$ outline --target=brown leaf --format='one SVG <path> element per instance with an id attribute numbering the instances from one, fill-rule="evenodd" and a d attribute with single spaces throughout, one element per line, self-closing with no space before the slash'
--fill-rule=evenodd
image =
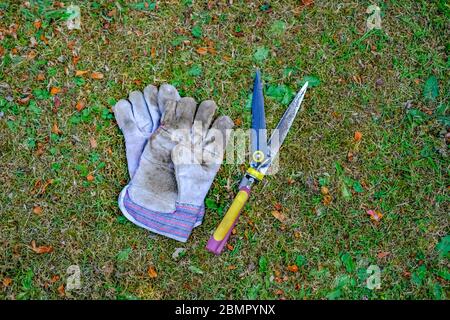
<path id="1" fill-rule="evenodd" d="M 283 207 L 282 204 L 278 202 L 277 204 L 276 202 L 274 206 L 275 210 L 280 211 L 284 208 Z"/>
<path id="2" fill-rule="evenodd" d="M 231 61 L 232 58 L 230 56 L 226 55 L 225 55 L 221 58 L 224 58 L 222 59 L 228 62 Z"/>
<path id="3" fill-rule="evenodd" d="M 289 265 L 287 268 L 288 270 L 295 273 L 299 271 L 299 270 L 298 266 L 294 264 L 295 265 Z"/>
<path id="4" fill-rule="evenodd" d="M 323 204 L 327 206 L 330 204 L 331 204 L 332 200 L 332 196 L 328 194 L 326 195 L 324 195 L 323 200 Z"/>
<path id="5" fill-rule="evenodd" d="M 275 210 L 271 212 L 274 217 L 281 222 L 284 222 L 286 220 L 286 216 L 282 213 L 279 211 Z"/>
<path id="6" fill-rule="evenodd" d="M 94 180 L 94 176 L 91 174 L 90 174 L 86 177 L 87 181 L 92 182 Z"/>
<path id="7" fill-rule="evenodd" d="M 226 269 L 229 270 L 235 270 L 237 267 L 234 265 L 229 265 L 229 267 L 228 265 Z"/>
<path id="8" fill-rule="evenodd" d="M 51 253 L 53 251 L 53 247 L 51 246 L 36 246 L 36 244 L 35 240 L 32 240 L 31 244 L 31 248 L 35 253 L 40 254 Z"/>
<path id="9" fill-rule="evenodd" d="M 72 58 L 72 62 L 74 66 L 79 62 L 80 58 L 79 56 L 73 56 Z"/>
<path id="10" fill-rule="evenodd" d="M 62 134 L 62 132 L 59 128 L 56 122 L 53 123 L 55 124 L 53 124 L 51 132 L 58 135 Z"/>
<path id="11" fill-rule="evenodd" d="M 314 0 L 302 0 L 302 4 L 305 6 L 308 6 L 313 4 L 314 2 Z"/>
<path id="12" fill-rule="evenodd" d="M 228 250 L 232 251 L 233 249 L 234 251 L 234 246 L 232 246 L 232 245 L 227 243 L 226 245 Z"/>
<path id="13" fill-rule="evenodd" d="M 43 33 L 42 35 L 41 33 L 40 40 L 42 41 L 47 45 L 48 44 L 48 40 Z"/>
<path id="14" fill-rule="evenodd" d="M 377 257 L 380 259 L 387 257 L 389 254 L 390 256 L 390 252 L 381 252 L 377 254 Z"/>
<path id="15" fill-rule="evenodd" d="M 32 95 L 26 95 L 28 96 L 19 99 L 18 102 L 20 105 L 24 105 L 28 104 L 29 100 L 30 102 L 31 96 Z"/>
<path id="16" fill-rule="evenodd" d="M 94 137 L 90 137 L 90 140 L 89 138 L 91 148 L 95 149 L 96 147 L 97 149 L 97 142 Z"/>
<path id="17" fill-rule="evenodd" d="M 81 100 L 77 102 L 75 107 L 79 112 L 84 109 L 85 105 L 85 102 Z"/>
<path id="18" fill-rule="evenodd" d="M 150 266 L 147 271 L 148 274 L 150 278 L 156 278 L 158 275 L 154 267 L 152 266 Z"/>
<path id="19" fill-rule="evenodd" d="M 50 91 L 51 96 L 52 95 L 55 95 L 61 92 L 61 89 L 57 87 L 52 87 Z"/>
<path id="20" fill-rule="evenodd" d="M 152 47 L 151 50 L 151 57 L 153 60 L 156 56 L 156 48 Z"/>
<path id="21" fill-rule="evenodd" d="M 42 207 L 38 206 L 35 206 L 33 209 L 33 213 L 37 215 L 41 215 L 43 211 Z"/>
<path id="22" fill-rule="evenodd" d="M 76 70 L 75 75 L 76 76 L 82 76 L 89 72 L 88 70 Z"/>
<path id="23" fill-rule="evenodd" d="M 237 126 L 241 126 L 242 124 L 242 119 L 240 118 L 238 118 L 234 120 L 234 124 Z"/>
<path id="24" fill-rule="evenodd" d="M 44 144 L 40 142 L 38 142 L 37 145 L 37 149 L 35 154 L 39 157 L 40 156 L 44 153 Z"/>
<path id="25" fill-rule="evenodd" d="M 204 47 L 200 47 L 196 49 L 196 52 L 201 55 L 206 55 L 208 51 L 208 49 Z"/>
<path id="26" fill-rule="evenodd" d="M 322 195 L 326 195 L 329 194 L 329 190 L 328 187 L 324 186 L 322 186 L 321 189 L 321 193 Z"/>
<path id="27" fill-rule="evenodd" d="M 58 110 L 61 104 L 61 101 L 59 97 L 58 96 L 54 96 L 54 101 L 52 111 L 53 113 L 57 113 Z"/>
<path id="28" fill-rule="evenodd" d="M 43 73 L 39 73 L 36 78 L 38 80 L 36 81 L 41 81 L 45 80 L 45 75 Z"/>
<path id="29" fill-rule="evenodd" d="M 58 275 L 53 275 L 51 279 L 50 278 L 50 283 L 52 283 L 52 284 L 56 282 L 60 279 L 60 276 Z"/>
<path id="30" fill-rule="evenodd" d="M 91 78 L 97 80 L 103 79 L 104 77 L 104 75 L 102 73 L 98 72 L 92 72 L 91 74 Z"/>
<path id="31" fill-rule="evenodd" d="M 8 277 L 4 277 L 6 278 L 3 278 L 2 283 L 4 287 L 9 287 L 12 283 L 12 279 Z"/>
<path id="32" fill-rule="evenodd" d="M 65 296 L 65 291 L 64 284 L 61 284 L 57 289 L 58 292 L 61 297 Z"/>
<path id="33" fill-rule="evenodd" d="M 34 27 L 38 30 L 41 28 L 42 24 L 43 23 L 39 20 L 35 20 L 33 23 Z"/>
<path id="34" fill-rule="evenodd" d="M 354 134 L 354 139 L 356 142 L 361 140 L 362 138 L 362 133 L 360 131 L 356 131 Z"/>

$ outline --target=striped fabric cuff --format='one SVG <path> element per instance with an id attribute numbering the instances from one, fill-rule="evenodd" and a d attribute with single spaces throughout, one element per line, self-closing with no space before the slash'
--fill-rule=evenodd
<path id="1" fill-rule="evenodd" d="M 183 203 L 177 203 L 175 212 L 169 213 L 163 213 L 154 211 L 141 206 L 132 201 L 128 193 L 127 186 L 122 191 L 119 197 L 119 207 L 126 218 L 135 224 L 152 232 L 183 242 L 187 241 L 191 233 L 193 228 L 201 224 L 204 216 L 204 206 L 195 206 Z"/>

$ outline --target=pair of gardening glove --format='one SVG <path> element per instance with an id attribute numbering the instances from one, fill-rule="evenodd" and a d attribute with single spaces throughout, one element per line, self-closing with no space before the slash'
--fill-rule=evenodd
<path id="1" fill-rule="evenodd" d="M 204 212 L 204 200 L 208 191 L 223 160 L 223 155 L 233 123 L 229 117 L 222 116 L 213 121 L 217 106 L 214 101 L 208 100 L 203 102 L 198 106 L 193 98 L 186 97 L 182 98 L 173 86 L 164 83 L 159 89 L 151 85 L 146 87 L 143 92 L 137 91 L 132 92 L 127 100 L 120 100 L 113 108 L 116 120 L 124 136 L 130 181 L 120 194 L 118 201 L 120 208 L 125 217 L 135 224 L 153 232 L 179 241 L 186 242 L 194 228 L 202 223 Z"/>

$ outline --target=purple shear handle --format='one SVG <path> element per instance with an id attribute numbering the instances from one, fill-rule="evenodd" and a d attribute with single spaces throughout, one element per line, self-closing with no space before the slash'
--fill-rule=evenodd
<path id="1" fill-rule="evenodd" d="M 235 226 L 238 220 L 242 210 L 243 204 L 242 206 L 239 210 L 239 212 L 230 228 L 228 230 L 225 236 L 222 240 L 216 240 L 213 234 L 210 238 L 206 246 L 206 249 L 211 252 L 217 255 L 220 255 L 223 249 L 229 238 L 231 233 Z M 245 186 L 241 188 L 240 187 L 240 191 L 243 191 L 247 193 L 247 199 L 250 194 L 250 188 L 249 188 Z"/>

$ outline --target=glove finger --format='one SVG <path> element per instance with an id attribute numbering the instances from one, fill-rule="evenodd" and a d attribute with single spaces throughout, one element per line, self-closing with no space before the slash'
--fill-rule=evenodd
<path id="1" fill-rule="evenodd" d="M 163 125 L 167 127 L 172 127 L 175 125 L 176 119 L 176 108 L 177 102 L 174 100 L 167 100 L 166 103 L 164 112 L 162 115 L 161 125 Z"/>
<path id="2" fill-rule="evenodd" d="M 195 116 L 195 120 L 196 122 L 200 122 L 203 128 L 203 136 L 206 136 L 206 134 L 212 122 L 217 106 L 215 102 L 211 100 L 204 100 L 200 105 Z"/>
<path id="3" fill-rule="evenodd" d="M 176 101 L 180 100 L 180 96 L 178 92 L 175 87 L 169 84 L 162 84 L 160 88 L 158 94 L 158 105 L 160 112 L 160 114 L 163 114 L 165 110 L 167 101 L 172 100 Z"/>
<path id="4" fill-rule="evenodd" d="M 122 99 L 116 103 L 116 104 L 113 109 L 117 124 L 122 131 L 129 131 L 135 129 L 136 127 L 132 110 L 132 107 L 129 101 Z"/>
<path id="5" fill-rule="evenodd" d="M 152 132 L 152 120 L 145 101 L 142 92 L 138 91 L 134 91 L 130 93 L 129 98 L 133 108 L 133 113 L 138 127 L 141 131 L 146 132 Z"/>
<path id="6" fill-rule="evenodd" d="M 216 164 L 220 165 L 222 161 L 224 152 L 229 139 L 230 134 L 229 130 L 233 128 L 234 124 L 232 120 L 227 116 L 222 116 L 217 118 L 208 132 L 206 138 L 204 146 L 203 161 L 206 165 Z"/>
<path id="7" fill-rule="evenodd" d="M 176 112 L 177 124 L 177 128 L 185 129 L 187 128 L 191 128 L 193 121 L 196 109 L 197 109 L 197 104 L 195 100 L 193 98 L 189 97 L 184 97 L 179 100 L 177 104 Z"/>
<path id="8" fill-rule="evenodd" d="M 158 91 L 157 87 L 152 85 L 148 85 L 144 90 L 143 92 L 144 94 L 144 98 L 148 108 L 148 110 L 150 114 L 152 122 L 152 131 L 155 131 L 156 129 L 159 125 L 160 119 L 161 114 L 158 105 Z"/>

